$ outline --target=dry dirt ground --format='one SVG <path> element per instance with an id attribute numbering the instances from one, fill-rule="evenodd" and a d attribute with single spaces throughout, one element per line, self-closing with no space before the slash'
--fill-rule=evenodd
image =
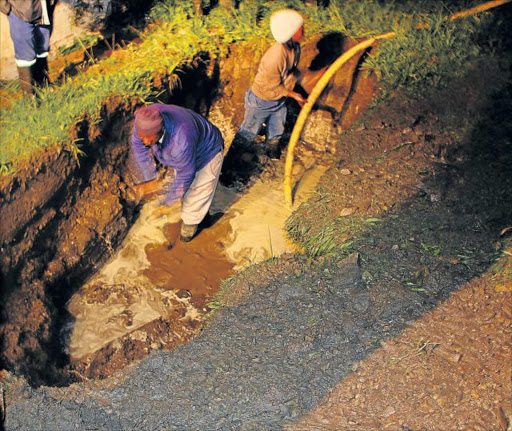
<path id="1" fill-rule="evenodd" d="M 387 233 L 389 240 L 379 239 L 384 233 L 370 232 L 375 249 L 381 248 L 394 263 L 374 262 L 378 281 L 369 273 L 370 284 L 389 284 L 390 290 L 403 285 L 402 291 L 421 291 L 427 299 L 444 301 L 434 310 L 413 323 L 404 333 L 381 343 L 381 347 L 366 359 L 354 365 L 353 372 L 340 382 L 319 406 L 286 429 L 293 430 L 512 430 L 512 336 L 512 263 L 510 243 L 511 203 L 510 199 L 512 167 L 510 156 L 510 88 L 488 85 L 489 79 L 495 72 L 482 66 L 464 79 L 418 103 L 402 100 L 363 116 L 360 122 L 342 136 L 335 158 L 335 165 L 321 181 L 313 204 L 300 207 L 298 216 L 306 219 L 311 233 L 319 233 L 334 213 L 341 216 L 384 217 L 389 214 L 399 220 Z M 257 274 L 244 275 L 234 289 L 242 291 L 266 272 L 259 270 Z M 489 232 L 479 247 L 468 231 Z M 502 256 L 497 265 L 489 270 L 493 252 L 501 249 Z M 427 256 L 417 257 L 410 247 L 415 241 Z M 450 295 L 459 279 L 456 273 L 470 281 Z M 304 269 L 292 264 L 283 271 L 301 273 Z M 417 215 L 403 217 L 404 207 L 414 208 Z M 358 91 L 367 92 L 371 86 L 366 82 Z M 339 242 L 354 239 L 349 231 Z M 353 94 L 353 104 L 365 97 Z M 355 250 L 361 251 L 361 241 L 356 240 Z M 442 230 L 454 232 L 451 237 L 443 235 Z M 418 225 L 411 229 L 414 218 Z"/>
<path id="2" fill-rule="evenodd" d="M 364 360 L 354 366 L 353 372 L 342 381 L 316 409 L 285 429 L 299 431 L 326 430 L 494 430 L 509 431 L 512 417 L 511 359 L 512 287 L 510 280 L 497 280 L 488 275 L 466 284 L 443 304 L 417 321 L 401 335 L 383 342 L 381 348 Z"/>
<path id="3" fill-rule="evenodd" d="M 511 229 L 511 183 L 512 165 L 510 155 L 510 87 L 487 88 L 485 73 L 481 70 L 417 105 L 404 100 L 378 111 L 378 116 L 363 116 L 364 120 L 342 138 L 337 171 L 326 176 L 320 186 L 324 191 L 317 199 L 327 201 L 325 213 L 346 216 L 361 214 L 366 217 L 381 217 L 390 214 L 400 220 L 388 231 L 389 241 L 379 240 L 379 230 L 369 233 L 374 239 L 356 239 L 356 250 L 381 249 L 379 262 L 373 259 L 378 284 L 398 285 L 442 301 L 437 307 L 416 321 L 400 335 L 381 342 L 381 346 L 366 359 L 354 365 L 353 371 L 336 386 L 317 408 L 285 428 L 289 430 L 512 430 L 512 268 L 511 241 L 506 239 Z M 454 275 L 463 263 L 473 269 L 463 276 L 471 280 L 450 294 L 457 280 Z M 486 231 L 493 246 L 485 252 L 485 240 L 477 247 L 469 232 Z M 318 206 L 300 209 L 312 227 L 326 221 L 321 216 L 311 217 L 311 212 L 318 211 Z M 415 252 L 409 247 L 416 239 L 427 255 L 415 262 Z M 500 261 L 491 268 L 492 248 L 502 248 Z M 418 222 L 415 230 L 408 225 L 413 218 Z M 478 252 L 462 252 L 470 249 L 472 241 Z M 402 215 L 414 212 L 418 213 L 410 218 Z M 442 234 L 443 230 L 452 232 L 453 236 Z M 420 204 L 421 199 L 429 201 L 427 205 Z M 459 122 L 465 115 L 470 121 Z M 472 262 L 463 260 L 470 254 Z M 343 240 L 352 239 L 350 233 Z"/>

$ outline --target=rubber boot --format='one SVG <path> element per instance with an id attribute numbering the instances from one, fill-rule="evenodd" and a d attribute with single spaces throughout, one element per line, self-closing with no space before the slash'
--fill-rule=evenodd
<path id="1" fill-rule="evenodd" d="M 232 143 L 230 147 L 230 151 L 233 148 L 244 151 L 250 150 L 253 142 L 246 138 L 244 136 L 237 132 L 234 137 Z"/>
<path id="2" fill-rule="evenodd" d="M 223 164 L 223 168 L 229 169 L 233 169 L 237 170 L 241 168 L 244 162 L 246 163 L 251 161 L 254 157 L 255 149 L 252 142 L 238 133 L 237 133 L 234 138 L 230 146 L 227 154 Z"/>
<path id="3" fill-rule="evenodd" d="M 18 67 L 17 70 L 18 68 L 19 81 L 21 90 L 27 94 L 33 94 L 33 89 L 32 85 L 33 81 L 32 67 Z"/>
<path id="4" fill-rule="evenodd" d="M 50 85 L 49 73 L 48 62 L 47 56 L 43 58 L 37 58 L 33 71 L 33 79 L 36 86 L 42 87 Z"/>
<path id="5" fill-rule="evenodd" d="M 266 141 L 265 145 L 267 154 L 268 157 L 272 159 L 280 159 L 281 152 L 280 149 L 279 144 L 280 140 L 278 137 L 277 139 L 273 139 Z"/>
<path id="6" fill-rule="evenodd" d="M 196 233 L 198 228 L 198 224 L 192 225 L 188 225 L 183 222 L 182 223 L 180 231 L 180 240 L 183 242 L 190 242 L 194 237 Z"/>

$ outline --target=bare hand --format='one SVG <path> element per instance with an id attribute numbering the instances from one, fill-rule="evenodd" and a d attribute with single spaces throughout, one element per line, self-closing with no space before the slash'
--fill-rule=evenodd
<path id="1" fill-rule="evenodd" d="M 299 93 L 294 92 L 290 92 L 289 96 L 296 100 L 301 108 L 302 107 L 303 107 L 306 102 L 306 98 L 305 100 Z"/>
<path id="2" fill-rule="evenodd" d="M 132 186 L 131 189 L 132 193 L 137 201 L 139 201 L 143 199 L 147 199 L 158 193 L 162 191 L 164 182 L 163 180 L 156 179 L 148 182 Z"/>
<path id="3" fill-rule="evenodd" d="M 130 202 L 137 204 L 139 204 L 142 198 L 142 195 L 139 189 L 134 185 L 128 185 L 126 192 L 126 199 Z"/>
<path id="4" fill-rule="evenodd" d="M 157 219 L 169 213 L 169 207 L 164 205 L 158 207 L 151 212 L 151 218 L 153 219 Z"/>
<path id="5" fill-rule="evenodd" d="M 156 222 L 163 217 L 165 221 L 166 220 L 171 220 L 174 218 L 178 218 L 181 208 L 181 201 L 178 201 L 173 204 L 169 206 L 170 205 L 161 205 L 151 211 L 151 213 L 148 218 L 147 221 L 152 223 Z"/>

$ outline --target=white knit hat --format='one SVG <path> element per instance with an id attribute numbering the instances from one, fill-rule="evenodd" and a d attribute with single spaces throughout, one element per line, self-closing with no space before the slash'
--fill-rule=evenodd
<path id="1" fill-rule="evenodd" d="M 297 11 L 290 9 L 282 9 L 273 13 L 270 19 L 270 26 L 272 34 L 276 41 L 281 43 L 285 43 L 291 39 L 292 37 L 303 24 L 303 18 Z"/>

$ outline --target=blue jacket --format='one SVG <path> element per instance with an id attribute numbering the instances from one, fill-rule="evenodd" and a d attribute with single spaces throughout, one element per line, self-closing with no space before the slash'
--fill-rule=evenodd
<path id="1" fill-rule="evenodd" d="M 134 157 L 142 172 L 143 182 L 156 179 L 156 168 L 155 159 L 163 165 L 174 168 L 176 172 L 176 177 L 167 195 L 164 204 L 171 205 L 180 199 L 188 190 L 195 177 L 196 172 L 203 168 L 218 153 L 223 150 L 223 138 L 218 128 L 193 111 L 174 105 L 155 104 L 151 106 L 158 109 L 162 115 L 164 122 L 164 135 L 160 142 L 149 147 L 145 146 L 138 136 L 135 124 L 132 133 L 132 145 Z"/>

